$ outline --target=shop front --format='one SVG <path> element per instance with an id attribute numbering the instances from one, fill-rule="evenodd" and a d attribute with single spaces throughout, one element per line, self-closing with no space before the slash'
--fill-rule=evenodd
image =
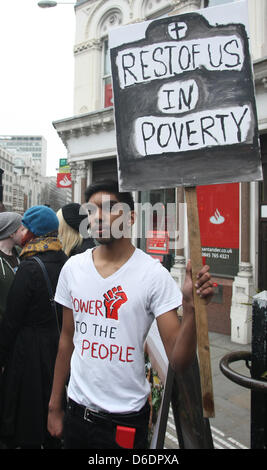
<path id="1" fill-rule="evenodd" d="M 201 186 L 197 188 L 198 207 L 203 263 L 209 265 L 215 286 L 215 294 L 208 308 L 209 330 L 228 335 L 231 335 L 231 317 L 230 319 L 233 281 L 238 272 L 240 252 L 239 246 L 240 234 L 240 188 L 238 183 Z M 151 256 L 158 259 L 170 272 L 175 272 L 177 260 L 180 264 L 180 272 L 184 272 L 177 281 L 182 284 L 182 280 L 185 273 L 185 266 L 186 260 L 190 255 L 187 238 L 186 217 L 182 217 L 186 212 L 186 207 L 180 195 L 182 189 L 170 188 L 139 192 L 139 213 L 142 209 L 142 213 L 138 218 L 141 236 L 138 240 L 138 246 Z"/>
<path id="2" fill-rule="evenodd" d="M 140 236 L 137 244 L 141 249 L 154 258 L 158 259 L 169 271 L 174 264 L 175 254 L 174 237 L 176 222 L 175 189 L 158 189 L 140 192 L 138 202 L 139 200 L 138 209 L 139 215 L 138 219 Z"/>

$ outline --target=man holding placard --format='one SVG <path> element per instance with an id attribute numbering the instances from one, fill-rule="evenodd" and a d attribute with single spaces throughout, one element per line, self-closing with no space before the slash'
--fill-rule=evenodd
<path id="1" fill-rule="evenodd" d="M 100 182 L 88 188 L 89 218 L 92 234 L 99 244 L 96 248 L 71 258 L 61 272 L 55 299 L 64 306 L 63 325 L 55 371 L 55 376 L 49 411 L 49 430 L 52 435 L 59 436 L 63 429 L 62 398 L 71 360 L 71 371 L 68 389 L 69 400 L 66 414 L 64 440 L 66 448 L 146 448 L 149 414 L 148 397 L 150 390 L 144 371 L 144 342 L 152 321 L 156 318 L 159 331 L 171 366 L 178 371 L 184 370 L 195 357 L 196 343 L 193 291 L 190 263 L 188 263 L 183 295 L 168 271 L 157 261 L 131 244 L 131 228 L 135 219 L 133 198 L 130 193 L 120 193 L 117 184 Z M 213 292 L 208 266 L 204 266 L 200 272 L 196 287 L 198 295 L 209 300 Z M 183 304 L 183 319 L 180 324 L 176 309 Z"/>

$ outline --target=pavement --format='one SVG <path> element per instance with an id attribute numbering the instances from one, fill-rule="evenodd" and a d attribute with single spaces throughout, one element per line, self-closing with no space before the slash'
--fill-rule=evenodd
<path id="1" fill-rule="evenodd" d="M 215 449 L 250 449 L 250 403 L 251 391 L 233 382 L 222 373 L 219 367 L 220 360 L 227 354 L 231 352 L 244 351 L 251 351 L 251 344 L 243 345 L 232 342 L 230 336 L 210 332 L 209 336 L 213 389 L 215 409 L 215 417 L 209 419 L 213 442 Z M 179 448 L 171 407 L 170 409 L 165 439 L 165 449 L 171 449 Z M 240 374 L 250 377 L 250 373 L 244 361 L 242 360 L 231 364 L 231 368 Z"/>

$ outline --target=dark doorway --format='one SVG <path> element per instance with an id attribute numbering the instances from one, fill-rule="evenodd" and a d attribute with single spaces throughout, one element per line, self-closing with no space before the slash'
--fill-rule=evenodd
<path id="1" fill-rule="evenodd" d="M 92 174 L 92 181 L 95 182 L 101 180 L 117 180 L 117 162 L 116 158 L 112 158 L 108 159 L 98 160 L 93 161 Z"/>

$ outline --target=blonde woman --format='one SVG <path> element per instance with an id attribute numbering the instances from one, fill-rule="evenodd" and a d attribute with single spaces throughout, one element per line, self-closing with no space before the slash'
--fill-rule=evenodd
<path id="1" fill-rule="evenodd" d="M 93 239 L 88 235 L 88 237 L 84 238 L 80 232 L 82 227 L 81 225 L 88 216 L 85 214 L 80 214 L 81 205 L 77 203 L 71 203 L 62 207 L 57 213 L 57 215 L 59 222 L 58 236 L 62 244 L 63 251 L 65 252 L 68 257 L 75 255 L 95 246 Z M 83 223 L 83 230 L 82 232 L 86 231 Z"/>

